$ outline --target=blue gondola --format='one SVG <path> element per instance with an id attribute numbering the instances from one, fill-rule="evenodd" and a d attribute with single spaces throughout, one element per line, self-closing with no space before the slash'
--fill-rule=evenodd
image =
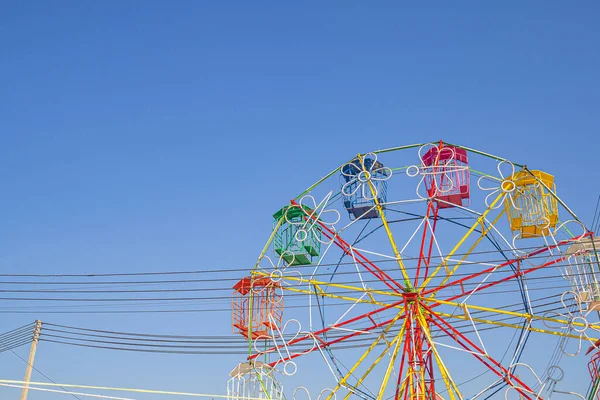
<path id="1" fill-rule="evenodd" d="M 360 218 L 367 219 L 380 217 L 379 212 L 375 206 L 376 204 L 369 185 L 369 180 L 372 185 L 377 195 L 378 202 L 384 209 L 387 198 L 387 184 L 386 180 L 389 175 L 389 169 L 384 167 L 382 163 L 373 158 L 367 156 L 363 158 L 364 170 L 360 160 L 357 158 L 346 164 L 341 169 L 341 184 L 344 207 L 348 212 L 351 220 Z"/>

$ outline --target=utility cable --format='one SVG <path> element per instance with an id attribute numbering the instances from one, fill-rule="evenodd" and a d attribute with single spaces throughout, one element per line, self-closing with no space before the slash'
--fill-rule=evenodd
<path id="1" fill-rule="evenodd" d="M 22 357 L 12 350 L 10 350 L 13 354 L 27 365 L 44 377 L 52 383 L 56 384 L 56 382 L 49 377 L 34 366 L 30 364 L 27 360 L 23 359 Z M 66 389 L 60 386 L 59 386 L 62 390 L 64 393 L 69 394 L 73 397 L 79 400 L 82 400 L 75 394 L 70 392 Z M 56 391 L 59 392 L 61 391 Z"/>

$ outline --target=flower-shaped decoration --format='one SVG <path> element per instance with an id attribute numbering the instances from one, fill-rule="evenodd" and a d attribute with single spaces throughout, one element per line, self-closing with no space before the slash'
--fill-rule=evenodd
<path id="1" fill-rule="evenodd" d="M 331 190 L 317 205 L 315 198 L 310 195 L 306 195 L 300 199 L 299 204 L 301 209 L 310 214 L 307 218 L 301 220 L 289 218 L 288 212 L 292 208 L 288 208 L 285 217 L 287 222 L 297 227 L 295 235 L 296 241 L 303 242 L 310 238 L 314 238 L 323 244 L 329 244 L 333 239 L 333 234 L 329 240 L 323 240 L 321 230 L 323 225 L 328 227 L 335 231 L 335 225 L 340 221 L 340 213 L 334 209 L 326 209 L 332 194 Z M 309 212 L 305 210 L 313 210 Z"/>
<path id="2" fill-rule="evenodd" d="M 539 237 L 524 237 L 522 233 L 518 232 L 513 236 L 511 249 L 516 258 L 520 258 L 532 266 L 541 265 L 559 256 L 567 256 L 570 264 L 578 253 L 568 249 L 576 248 L 578 243 L 582 241 L 587 230 L 581 222 L 574 220 L 568 220 L 555 227 L 554 229 L 549 229 L 547 234 L 543 234 Z M 558 244 L 566 239 L 571 239 L 569 248 Z M 548 250 L 539 253 L 532 257 L 527 256 L 533 252 L 544 249 Z"/>
<path id="3" fill-rule="evenodd" d="M 303 386 L 299 386 L 294 390 L 293 395 L 293 400 L 312 400 L 310 393 L 307 388 Z M 329 388 L 324 388 L 319 394 L 316 400 L 320 400 L 331 395 L 333 400 L 336 400 L 336 394 L 333 390 Z M 305 397 L 297 392 L 305 393 Z M 325 395 L 326 397 L 322 397 Z"/>
<path id="4" fill-rule="evenodd" d="M 352 197 L 360 191 L 360 195 L 366 200 L 373 200 L 379 197 L 379 182 L 386 181 L 392 176 L 392 170 L 381 163 L 377 160 L 377 155 L 373 153 L 369 153 L 363 156 L 359 156 L 350 162 L 343 165 L 341 169 L 341 173 L 345 182 L 342 187 L 342 195 L 348 197 Z"/>
<path id="5" fill-rule="evenodd" d="M 288 285 L 293 285 L 288 280 L 282 279 L 286 276 L 296 275 L 297 279 L 295 279 L 291 282 L 295 282 L 294 285 L 299 285 L 303 282 L 303 277 L 300 271 L 296 270 L 289 270 L 290 266 L 292 266 L 294 262 L 294 253 L 287 251 L 282 253 L 276 265 L 269 256 L 264 255 L 257 267 L 257 271 L 269 277 L 274 283 L 282 283 Z"/>
<path id="6" fill-rule="evenodd" d="M 568 356 L 576 356 L 581 352 L 582 342 L 587 341 L 590 345 L 588 352 L 594 349 L 600 349 L 600 344 L 589 335 L 600 332 L 600 324 L 590 324 L 588 319 L 594 309 L 585 310 L 582 304 L 578 301 L 579 295 L 572 291 L 567 291 L 561 295 L 561 302 L 565 310 L 562 314 L 552 311 L 544 314 L 544 323 L 548 328 L 555 329 L 558 327 L 552 325 L 555 323 L 559 324 L 559 328 L 562 329 L 564 334 L 578 337 L 577 344 L 577 349 L 573 352 L 568 351 L 563 343 L 567 343 L 568 341 L 561 342 L 561 351 Z M 567 305 L 566 297 L 572 297 L 572 301 Z"/>
<path id="7" fill-rule="evenodd" d="M 420 174 L 421 178 L 417 186 L 416 192 L 420 199 L 427 199 L 433 196 L 443 196 L 449 194 L 456 193 L 461 191 L 461 183 L 460 174 L 466 173 L 469 169 L 466 159 L 466 154 L 459 154 L 458 149 L 450 146 L 439 148 L 433 145 L 425 145 L 420 147 L 418 153 L 420 161 L 420 165 L 412 165 L 407 168 L 406 172 L 409 177 L 414 177 Z M 468 179 L 463 183 L 468 185 Z M 422 194 L 423 190 L 426 194 Z"/>
<path id="8" fill-rule="evenodd" d="M 549 398 L 555 391 L 555 387 L 558 382 L 562 381 L 564 377 L 564 370 L 558 366 L 553 364 L 548 367 L 545 372 L 545 378 L 541 379 L 535 372 L 532 367 L 527 364 L 519 362 L 515 362 L 508 369 L 514 373 L 516 368 L 519 367 L 526 370 L 525 374 L 521 372 L 515 376 L 521 381 L 523 381 L 531 375 L 532 379 L 527 379 L 528 383 L 530 381 L 534 383 L 529 390 L 523 387 L 511 377 L 507 377 L 509 386 L 505 392 L 505 399 L 509 400 L 509 393 L 513 392 L 515 395 L 510 397 L 521 399 L 523 398 L 522 393 L 528 394 L 537 399 L 544 398 Z M 577 393 L 572 393 L 560 392 L 566 394 L 575 394 Z"/>
<path id="9" fill-rule="evenodd" d="M 301 355 L 306 354 L 311 352 L 318 347 L 318 343 L 314 333 L 310 332 L 302 331 L 301 323 L 295 319 L 290 319 L 280 328 L 273 319 L 271 329 L 272 333 L 269 338 L 273 341 L 273 346 L 270 350 L 258 349 L 257 344 L 263 345 L 257 340 L 253 342 L 255 353 L 261 355 L 268 353 L 278 353 L 279 359 L 275 362 L 275 366 L 283 363 L 282 373 L 290 377 L 297 372 L 297 364 L 291 359 Z M 294 352 L 291 347 L 293 342 L 301 336 L 306 336 L 310 337 L 312 346 L 300 352 Z M 292 325 L 296 325 L 296 329 L 292 329 Z"/>
<path id="10" fill-rule="evenodd" d="M 506 160 L 502 160 L 497 167 L 499 177 L 488 175 L 483 176 L 478 179 L 478 186 L 481 190 L 489 192 L 485 199 L 485 203 L 488 208 L 497 209 L 503 206 L 508 198 L 510 208 L 516 211 L 526 211 L 530 212 L 537 209 L 540 205 L 540 200 L 530 193 L 535 192 L 541 187 L 540 182 L 530 183 L 527 184 L 527 189 L 524 188 L 520 181 L 523 179 L 530 179 L 528 175 L 521 175 L 516 173 L 514 164 Z M 486 181 L 490 181 L 494 183 L 491 187 L 487 187 L 482 183 Z M 547 222 L 546 228 L 550 226 L 550 222 L 547 217 L 543 216 L 539 217 L 543 219 Z"/>

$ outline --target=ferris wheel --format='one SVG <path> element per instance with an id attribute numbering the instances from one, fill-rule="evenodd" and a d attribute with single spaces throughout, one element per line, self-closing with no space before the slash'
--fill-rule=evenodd
<path id="1" fill-rule="evenodd" d="M 233 288 L 233 330 L 248 340 L 248 356 L 232 372 L 228 387 L 229 398 L 240 399 L 296 397 L 298 393 L 315 398 L 409 399 L 548 398 L 552 396 L 597 397 L 597 383 L 589 386 L 589 373 L 600 382 L 595 364 L 588 371 L 584 353 L 595 352 L 600 329 L 596 315 L 600 307 L 597 248 L 600 243 L 557 194 L 554 175 L 467 147 L 441 142 L 403 146 L 357 155 L 322 178 L 273 214 L 273 231 L 250 273 Z"/>

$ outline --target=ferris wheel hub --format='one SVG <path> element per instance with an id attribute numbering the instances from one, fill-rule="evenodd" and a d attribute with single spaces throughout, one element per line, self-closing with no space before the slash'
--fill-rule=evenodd
<path id="1" fill-rule="evenodd" d="M 403 299 L 404 297 L 406 303 L 413 303 L 419 301 L 420 296 L 420 292 L 414 289 L 409 290 L 403 293 Z"/>

